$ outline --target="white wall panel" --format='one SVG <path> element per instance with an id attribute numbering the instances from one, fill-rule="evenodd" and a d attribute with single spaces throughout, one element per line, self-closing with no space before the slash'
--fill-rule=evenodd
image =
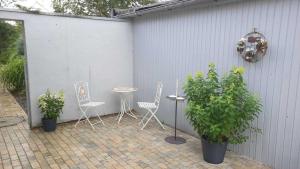
<path id="1" fill-rule="evenodd" d="M 31 122 L 33 127 L 40 125 L 41 117 L 37 104 L 38 96 L 44 93 L 47 89 L 58 90 L 62 89 L 65 93 L 65 104 L 63 112 L 59 120 L 61 122 L 75 120 L 80 117 L 73 85 L 75 81 L 88 81 L 90 85 L 92 99 L 96 101 L 103 101 L 107 103 L 101 108 L 92 111 L 101 111 L 107 114 L 114 113 L 119 111 L 119 96 L 112 92 L 112 88 L 121 85 L 127 85 L 131 86 L 133 82 L 133 63 L 132 29 L 131 22 L 123 20 L 94 17 L 79 18 L 81 17 L 69 17 L 45 15 L 39 15 L 13 11 L 0 10 L 0 19 L 16 19 L 24 21 L 26 43 L 28 74 L 29 93 L 31 112 Z"/>

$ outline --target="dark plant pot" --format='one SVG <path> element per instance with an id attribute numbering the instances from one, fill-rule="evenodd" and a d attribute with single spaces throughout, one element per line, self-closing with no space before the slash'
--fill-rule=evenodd
<path id="1" fill-rule="evenodd" d="M 206 162 L 213 164 L 219 164 L 223 162 L 224 161 L 224 157 L 227 149 L 227 146 L 228 142 L 225 142 L 221 144 L 217 143 L 209 143 L 209 142 L 203 135 L 201 138 L 202 145 L 203 157 Z"/>
<path id="2" fill-rule="evenodd" d="M 55 131 L 56 127 L 56 119 L 47 119 L 43 118 L 42 120 L 43 126 L 44 131 L 48 132 Z"/>

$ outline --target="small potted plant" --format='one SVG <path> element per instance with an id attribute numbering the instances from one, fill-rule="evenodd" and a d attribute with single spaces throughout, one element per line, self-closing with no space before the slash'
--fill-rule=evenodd
<path id="1" fill-rule="evenodd" d="M 62 91 L 61 91 L 57 93 L 50 93 L 52 92 L 48 89 L 45 94 L 41 95 L 38 100 L 38 105 L 43 115 L 42 122 L 44 130 L 44 131 L 48 132 L 53 131 L 56 129 L 56 123 L 57 119 L 60 115 L 61 112 L 62 114 L 62 109 L 64 105 L 64 95 Z"/>
<path id="2" fill-rule="evenodd" d="M 201 138 L 203 155 L 205 161 L 215 164 L 218 164 L 223 162 L 228 143 L 237 144 L 245 142 L 248 137 L 243 133 L 248 129 L 254 129 L 255 131 L 259 131 L 259 129 L 251 127 L 251 123 L 258 115 L 261 110 L 261 106 L 260 99 L 251 93 L 247 88 L 242 76 L 244 72 L 244 68 L 240 67 L 235 67 L 221 79 L 218 78 L 214 64 L 209 64 L 209 70 L 206 77 L 200 72 L 195 75 L 195 77 L 189 76 L 185 85 L 184 90 L 188 101 L 186 111 L 186 115 L 190 122 Z"/>

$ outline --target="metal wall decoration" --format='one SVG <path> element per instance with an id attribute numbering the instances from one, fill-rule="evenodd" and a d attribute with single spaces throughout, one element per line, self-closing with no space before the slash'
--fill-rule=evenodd
<path id="1" fill-rule="evenodd" d="M 267 41 L 263 34 L 260 33 L 256 31 L 255 27 L 253 31 L 254 32 L 249 33 L 239 40 L 237 44 L 237 51 L 241 57 L 245 60 L 249 62 L 256 62 L 260 60 L 266 53 L 268 46 Z"/>

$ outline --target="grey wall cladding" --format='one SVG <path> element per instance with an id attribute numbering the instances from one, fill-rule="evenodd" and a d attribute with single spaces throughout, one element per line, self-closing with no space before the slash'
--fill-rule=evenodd
<path id="1" fill-rule="evenodd" d="M 256 134 L 252 132 L 247 132 L 251 139 L 242 145 L 231 146 L 231 150 L 261 161 L 272 166 L 277 169 L 299 169 L 300 147 L 300 84 L 299 80 L 300 62 L 300 33 L 299 0 L 249 0 L 224 5 L 201 8 L 196 7 L 152 14 L 135 18 L 133 23 L 134 41 L 134 85 L 140 89 L 134 100 L 153 100 L 156 81 L 163 80 L 164 86 L 163 97 L 175 93 L 175 82 L 178 77 L 182 83 L 188 74 L 193 74 L 199 70 L 207 72 L 208 64 L 213 61 L 216 65 L 220 74 L 230 70 L 231 66 L 244 66 L 246 70 L 245 78 L 250 89 L 260 95 L 264 106 L 263 111 L 253 125 L 262 129 L 263 134 Z M 255 27 L 267 37 L 269 44 L 269 48 L 267 54 L 260 62 L 253 64 L 245 62 L 236 53 L 236 43 L 240 38 L 251 31 Z M 158 113 L 160 119 L 169 125 L 174 125 L 174 104 L 166 99 L 162 99 L 161 107 Z M 184 115 L 184 105 L 180 105 L 178 121 L 179 129 L 195 134 Z"/>

